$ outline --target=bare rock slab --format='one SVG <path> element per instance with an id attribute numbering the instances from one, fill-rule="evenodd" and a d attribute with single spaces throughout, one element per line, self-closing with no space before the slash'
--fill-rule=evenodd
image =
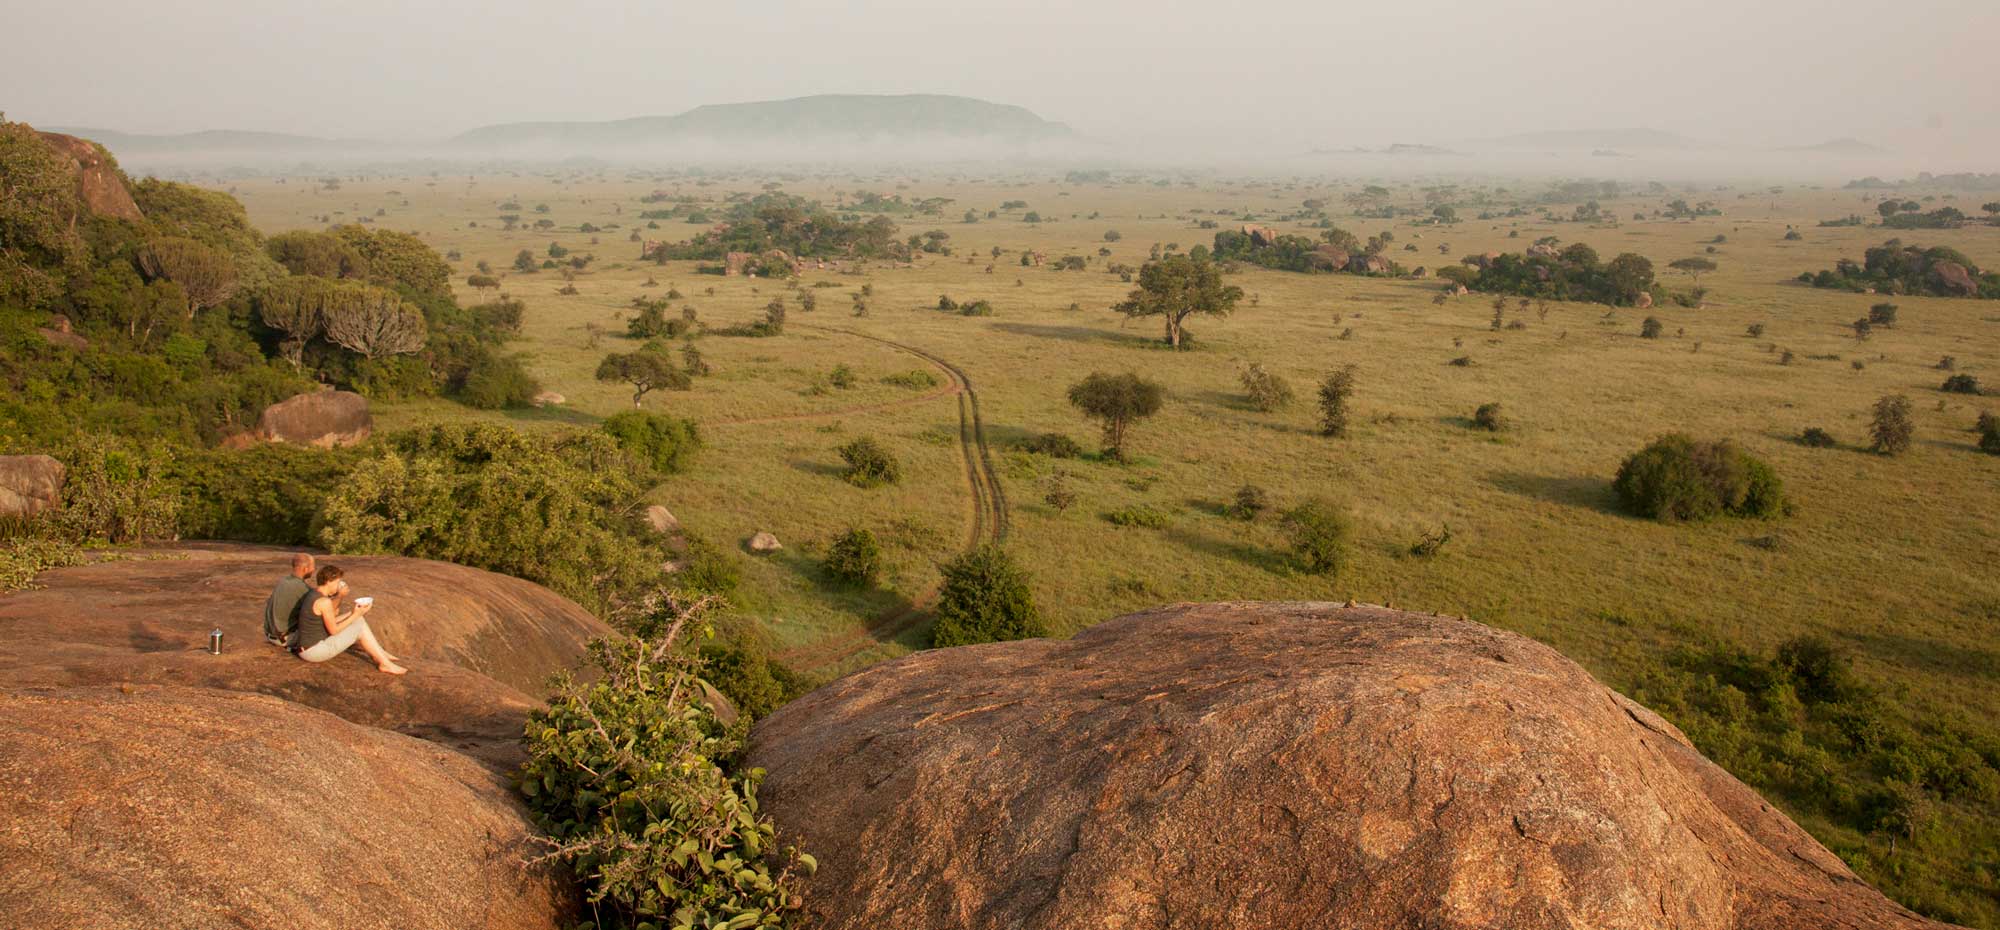
<path id="1" fill-rule="evenodd" d="M 769 771 L 760 798 L 784 834 L 823 864 L 805 891 L 814 926 L 823 930 L 966 928 L 973 930 L 1166 930 L 1170 928 L 1464 928 L 1640 930 L 1942 927 L 1887 901 L 1790 820 L 1697 752 L 1674 726 L 1607 688 L 1548 646 L 1472 622 L 1364 606 L 1265 604 L 1182 605 L 1107 621 L 1067 641 L 1030 641 L 921 652 L 853 674 L 782 708 L 755 729 L 749 762 Z"/>

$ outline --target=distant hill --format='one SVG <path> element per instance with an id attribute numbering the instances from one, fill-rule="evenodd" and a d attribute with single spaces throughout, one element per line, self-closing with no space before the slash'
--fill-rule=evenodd
<path id="1" fill-rule="evenodd" d="M 1525 148 L 1626 151 L 1635 150 L 1684 150 L 1710 147 L 1705 143 L 1666 131 L 1643 128 L 1562 130 L 1524 133 L 1480 140 L 1483 145 L 1502 148 Z"/>
<path id="2" fill-rule="evenodd" d="M 990 138 L 1018 142 L 1073 140 L 1075 133 L 1066 125 L 1046 120 L 1024 108 L 964 97 L 919 95 L 820 95 L 773 101 L 702 106 L 677 115 L 593 122 L 529 122 L 494 125 L 472 130 L 450 140 L 453 147 L 491 149 L 526 147 L 576 149 L 619 148 L 702 140 L 725 142 L 879 141 L 902 137 Z"/>
<path id="3" fill-rule="evenodd" d="M 1808 146 L 1791 147 L 1781 150 L 1789 152 L 1812 153 L 1846 156 L 1863 157 L 1885 156 L 1891 154 L 1889 150 L 1849 137 L 1844 137 Z"/>

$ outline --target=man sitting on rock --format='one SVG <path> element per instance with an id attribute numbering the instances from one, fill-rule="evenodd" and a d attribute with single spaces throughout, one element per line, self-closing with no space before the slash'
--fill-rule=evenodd
<path id="1" fill-rule="evenodd" d="M 308 579 L 314 574 L 315 562 L 312 555 L 301 552 L 291 556 L 291 571 L 276 584 L 264 607 L 263 629 L 267 642 L 282 648 L 289 648 L 297 642 L 297 621 L 299 604 L 313 589 Z"/>
<path id="2" fill-rule="evenodd" d="M 379 643 L 363 617 L 372 607 L 372 598 L 360 598 L 350 611 L 339 613 L 340 599 L 346 589 L 341 568 L 329 564 L 316 572 L 314 593 L 301 601 L 298 611 L 296 653 L 305 661 L 315 663 L 330 661 L 358 644 L 381 671 L 395 676 L 408 672 Z"/>

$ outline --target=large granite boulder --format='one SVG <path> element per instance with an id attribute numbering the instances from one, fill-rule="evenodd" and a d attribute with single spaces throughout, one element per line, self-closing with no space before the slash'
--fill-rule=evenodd
<path id="1" fill-rule="evenodd" d="M 557 930 L 577 912 L 574 893 L 557 874 L 522 864 L 539 853 L 531 822 L 503 776 L 465 757 L 417 739 L 362 726 L 273 697 L 194 688 L 129 686 L 54 690 L 0 690 L 0 865 L 0 925 L 78 930 L 273 928 L 325 930 L 371 927 L 504 930 Z"/>
<path id="2" fill-rule="evenodd" d="M 371 436 L 373 423 L 366 398 L 353 392 L 328 390 L 297 395 L 267 407 L 260 415 L 255 430 L 256 437 L 266 441 L 329 448 L 358 444 Z"/>
<path id="3" fill-rule="evenodd" d="M 144 218 L 113 161 L 97 143 L 71 135 L 49 132 L 37 132 L 41 139 L 60 156 L 68 161 L 77 179 L 77 194 L 83 206 L 97 215 L 108 216 L 140 223 Z"/>
<path id="4" fill-rule="evenodd" d="M 1066 641 L 1030 641 L 922 652 L 850 675 L 779 710 L 755 729 L 749 762 L 769 770 L 760 798 L 783 832 L 820 860 L 805 897 L 818 929 L 1088 930 L 1178 928 L 1509 928 L 1773 930 L 1936 927 L 1859 882 L 1834 854 L 1695 750 L 1672 725 L 1600 684 L 1552 648 L 1465 620 L 1328 604 L 1181 605 L 1109 621 Z"/>
<path id="5" fill-rule="evenodd" d="M 0 516 L 15 517 L 33 516 L 59 507 L 66 468 L 55 458 L 45 455 L 0 455 Z"/>
<path id="6" fill-rule="evenodd" d="M 1931 270 L 1937 289 L 1948 296 L 1973 297 L 1978 295 L 1978 286 L 1971 272 L 1964 265 L 1950 261 L 1941 261 L 1932 265 Z"/>

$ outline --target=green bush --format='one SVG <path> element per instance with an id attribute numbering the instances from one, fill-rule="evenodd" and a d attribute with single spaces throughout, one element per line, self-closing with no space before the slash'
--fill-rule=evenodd
<path id="1" fill-rule="evenodd" d="M 1085 452 L 1080 444 L 1064 433 L 1047 432 L 1030 438 L 1021 442 L 1020 447 L 1023 451 L 1060 459 L 1072 459 L 1081 457 Z"/>
<path id="2" fill-rule="evenodd" d="M 1977 445 L 1979 449 L 1990 454 L 2000 455 L 2000 417 L 1996 417 L 1992 412 L 1982 412 L 1977 420 L 1976 429 L 1981 435 Z"/>
<path id="3" fill-rule="evenodd" d="M 362 456 L 358 449 L 320 450 L 275 443 L 263 443 L 241 450 L 185 450 L 166 469 L 180 489 L 179 534 L 185 538 L 238 540 L 290 546 L 304 545 L 310 541 L 312 524 L 328 495 L 345 481 L 345 475 Z"/>
<path id="4" fill-rule="evenodd" d="M 327 497 L 312 534 L 316 545 L 338 552 L 394 554 L 455 562 L 536 581 L 600 614 L 656 579 L 663 556 L 655 542 L 630 528 L 624 511 L 639 495 L 643 474 L 608 435 L 587 432 L 553 436 L 528 435 L 506 427 L 480 424 L 439 426 L 392 436 L 372 458 L 362 459 Z"/>
<path id="5" fill-rule="evenodd" d="M 592 643 L 589 656 L 594 672 L 588 684 L 567 672 L 556 679 L 548 707 L 532 712 L 523 733 L 527 759 L 516 782 L 555 856 L 580 878 L 598 928 L 779 928 L 794 925 L 791 915 L 799 908 L 796 881 L 818 865 L 810 856 L 780 845 L 771 819 L 759 810 L 756 794 L 762 772 L 739 764 L 746 726 L 725 727 L 705 699 L 699 680 L 708 667 L 695 647 L 711 630 L 699 613 L 684 612 L 649 624 L 664 629 L 659 637 L 617 636 Z"/>
<path id="6" fill-rule="evenodd" d="M 741 571 L 734 556 L 731 552 L 700 537 L 684 532 L 683 537 L 688 548 L 679 558 L 684 568 L 671 579 L 672 587 L 680 591 L 697 595 L 713 595 L 725 597 L 735 592 L 741 581 Z"/>
<path id="7" fill-rule="evenodd" d="M 1974 375 L 1960 373 L 1949 376 L 1943 383 L 1940 388 L 1942 392 L 1975 395 L 1982 393 L 1978 379 Z"/>
<path id="8" fill-rule="evenodd" d="M 1641 338 L 1650 339 L 1657 339 L 1662 335 L 1664 328 L 1664 323 L 1656 317 L 1647 316 L 1643 321 L 1640 334 Z"/>
<path id="9" fill-rule="evenodd" d="M 49 536 L 75 543 L 103 542 L 124 544 L 176 538 L 182 490 L 172 477 L 175 449 L 163 443 L 134 443 L 107 437 L 85 435 L 52 454 L 66 466 L 61 507 L 43 520 Z"/>
<path id="10" fill-rule="evenodd" d="M 1772 517 L 1783 513 L 1782 483 L 1769 465 L 1753 457 L 1728 440 L 1700 442 L 1681 434 L 1668 434 L 1623 461 L 1614 483 L 1614 490 L 1628 511 L 1665 522 L 1695 521 L 1725 514 L 1750 517 Z"/>
<path id="11" fill-rule="evenodd" d="M 1269 507 L 1268 494 L 1262 487 L 1246 484 L 1238 489 L 1231 502 L 1225 509 L 1229 515 L 1241 520 L 1254 520 Z"/>
<path id="12" fill-rule="evenodd" d="M 1295 394 L 1289 382 L 1281 376 L 1266 369 L 1260 364 L 1254 363 L 1242 373 L 1240 380 L 1253 407 L 1261 412 L 1272 412 L 1290 405 Z"/>
<path id="13" fill-rule="evenodd" d="M 738 712 L 753 720 L 760 719 L 811 689 L 812 682 L 773 657 L 769 634 L 753 622 L 742 622 L 708 640 L 700 647 L 705 666 L 700 676 L 730 700 Z"/>
<path id="14" fill-rule="evenodd" d="M 1049 632 L 1034 604 L 1026 575 L 1000 547 L 986 543 L 951 560 L 941 568 L 943 577 L 931 632 L 933 647 L 946 647 L 1048 636 Z"/>
<path id="15" fill-rule="evenodd" d="M 871 437 L 863 436 L 840 447 L 838 453 L 846 464 L 843 479 L 856 487 L 869 488 L 895 483 L 900 477 L 900 466 L 896 459 L 881 445 Z"/>
<path id="16" fill-rule="evenodd" d="M 1838 444 L 1836 439 L 1827 431 L 1819 427 L 1809 427 L 1801 432 L 1799 439 L 1800 443 L 1811 448 L 1832 448 Z"/>
<path id="17" fill-rule="evenodd" d="M 1887 455 L 1896 455 L 1908 450 L 1914 440 L 1914 423 L 1911 404 L 1907 398 L 1899 395 L 1887 395 L 1880 398 L 1874 406 L 1871 427 L 1872 448 L 1879 453 Z"/>
<path id="18" fill-rule="evenodd" d="M 613 415 L 604 421 L 600 428 L 614 439 L 619 447 L 662 475 L 678 474 L 690 467 L 702 444 L 697 424 L 690 420 L 641 410 L 630 410 Z"/>
<path id="19" fill-rule="evenodd" d="M 1476 409 L 1473 419 L 1473 424 L 1478 428 L 1494 432 L 1501 432 L 1508 428 L 1509 422 L 1503 412 L 1501 404 L 1497 402 L 1483 404 Z"/>
<path id="20" fill-rule="evenodd" d="M 896 386 L 922 390 L 932 389 L 938 386 L 939 382 L 937 378 L 931 371 L 923 369 L 916 369 L 906 372 L 897 373 L 885 376 L 881 380 L 885 383 Z"/>
<path id="21" fill-rule="evenodd" d="M 1329 499 L 1315 497 L 1303 501 L 1284 515 L 1284 522 L 1291 539 L 1295 555 L 1306 570 L 1318 574 L 1338 574 L 1347 563 L 1352 529 L 1350 520 L 1344 508 Z"/>
<path id="22" fill-rule="evenodd" d="M 849 528 L 831 543 L 823 564 L 828 574 L 843 583 L 855 586 L 866 586 L 875 583 L 881 569 L 881 550 L 874 534 L 863 528 Z"/>
<path id="23" fill-rule="evenodd" d="M 541 384 L 527 371 L 523 355 L 505 355 L 489 351 L 478 354 L 472 361 L 456 394 L 457 399 L 469 406 L 482 409 L 524 408 L 530 405 L 541 391 Z"/>
<path id="24" fill-rule="evenodd" d="M 12 536 L 0 536 L 0 593 L 34 587 L 34 579 L 41 572 L 48 569 L 81 564 L 83 560 L 82 552 L 77 545 L 69 541 L 33 535 Z"/>
<path id="25" fill-rule="evenodd" d="M 844 364 L 839 364 L 834 367 L 828 376 L 828 382 L 834 387 L 840 389 L 851 389 L 857 383 L 857 379 L 850 367 Z"/>

